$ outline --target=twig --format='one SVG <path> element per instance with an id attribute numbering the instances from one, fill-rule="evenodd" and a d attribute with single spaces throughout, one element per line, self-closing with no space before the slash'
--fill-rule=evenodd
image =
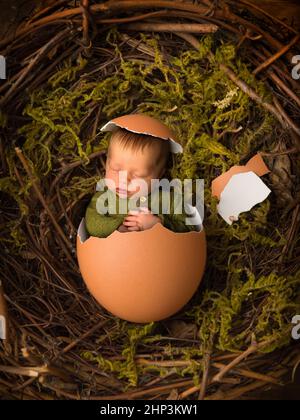
<path id="1" fill-rule="evenodd" d="M 296 29 L 289 25 L 285 22 L 281 20 L 275 16 L 273 16 L 270 14 L 265 10 L 261 8 L 256 4 L 245 0 L 239 0 L 240 3 L 245 5 L 253 9 L 258 11 L 263 15 L 267 17 L 273 21 L 274 22 L 276 22 L 284 27 L 290 31 L 294 33 L 297 33 Z M 230 2 L 236 4 L 236 1 L 234 0 Z"/>
<path id="2" fill-rule="evenodd" d="M 56 176 L 50 188 L 50 192 L 52 192 L 61 179 L 62 178 L 70 171 L 77 167 L 82 165 L 84 163 L 80 160 L 76 161 L 69 164 L 66 164 L 62 162 L 62 167 L 59 171 L 59 172 Z M 88 156 L 88 159 L 91 160 L 95 158 L 105 154 L 107 152 L 106 150 L 102 150 L 93 153 Z"/>
<path id="3" fill-rule="evenodd" d="M 281 118 L 287 122 L 288 126 L 290 126 L 297 135 L 298 136 L 297 141 L 298 142 L 300 146 L 300 128 L 296 126 L 289 116 L 287 114 L 279 102 L 275 95 L 273 95 L 273 99 L 275 106 L 276 111 L 277 109 L 277 115 L 281 115 Z"/>
<path id="4" fill-rule="evenodd" d="M 68 352 L 74 348 L 77 344 L 85 339 L 96 331 L 102 328 L 108 321 L 108 319 L 107 319 L 103 321 L 99 323 L 98 323 L 91 328 L 79 337 L 73 341 L 68 345 L 61 351 L 49 361 L 52 363 L 59 358 Z"/>
<path id="5" fill-rule="evenodd" d="M 84 50 L 87 57 L 88 55 L 89 57 L 92 44 L 91 40 L 89 36 L 89 18 L 90 20 L 89 11 L 89 0 L 81 0 L 80 3 L 80 7 L 82 11 L 83 19 L 82 28 L 83 26 L 83 38 L 82 42 L 84 47 Z"/>
<path id="6" fill-rule="evenodd" d="M 215 382 L 220 382 L 227 373 L 229 372 L 242 361 L 254 353 L 270 344 L 274 339 L 270 340 L 269 340 L 259 343 L 253 343 L 246 351 L 241 354 L 234 360 L 223 368 L 222 369 L 218 374 L 213 377 L 212 381 Z"/>
<path id="7" fill-rule="evenodd" d="M 247 369 L 243 369 L 239 368 L 240 369 L 233 370 L 232 372 L 237 374 L 246 378 L 259 380 L 264 382 L 278 385 L 278 379 L 274 378 L 274 377 L 255 372 L 252 371 Z M 219 363 L 215 363 L 214 362 L 213 367 L 220 369 L 225 369 L 226 365 Z"/>
<path id="8" fill-rule="evenodd" d="M 298 103 L 298 101 L 300 105 L 300 99 L 284 82 L 284 78 L 288 83 L 289 81 L 290 86 L 294 87 L 295 91 L 299 88 L 296 82 L 291 76 L 288 69 L 282 70 L 278 65 L 274 64 L 273 64 L 271 68 L 267 70 L 267 74 L 274 82 L 278 84 L 280 88 L 284 90 L 290 97 Z M 257 57 L 261 60 L 265 60 L 265 59 L 267 52 L 264 48 L 264 54 L 263 54 L 259 51 L 256 49 L 252 49 L 252 50 Z M 276 73 L 282 77 L 280 78 L 278 77 Z M 257 65 L 257 63 L 253 64 Z M 253 58 L 252 61 L 254 61 Z"/>
<path id="9" fill-rule="evenodd" d="M 143 0 L 142 2 L 138 2 L 131 0 L 121 1 L 123 0 L 115 1 L 111 0 L 100 4 L 91 5 L 90 8 L 91 13 L 102 13 L 110 11 L 119 11 L 117 12 L 132 10 L 137 10 L 151 8 L 161 8 L 182 10 L 184 11 L 188 10 L 195 13 L 204 14 L 209 10 L 209 8 L 178 1 L 151 0 Z M 28 32 L 28 30 L 34 27 L 39 27 L 59 19 L 70 18 L 82 13 L 80 6 L 75 8 L 69 9 L 54 13 L 31 23 L 31 27 L 23 27 L 17 30 L 16 34 L 10 35 L 0 42 L 0 49 L 12 42 L 17 37 L 21 36 Z"/>
<path id="10" fill-rule="evenodd" d="M 166 23 L 136 23 L 132 24 L 126 24 L 125 30 L 141 31 L 162 32 L 185 32 L 198 34 L 199 33 L 213 33 L 218 30 L 218 26 L 211 24 L 194 24 Z"/>
<path id="11" fill-rule="evenodd" d="M 243 387 L 238 387 L 227 393 L 217 391 L 217 393 L 213 395 L 206 398 L 208 400 L 235 400 L 240 397 L 248 393 L 264 387 L 266 386 L 266 382 L 262 381 L 255 381 Z M 281 369 L 274 374 L 274 377 L 280 377 L 287 373 L 287 369 Z"/>
<path id="12" fill-rule="evenodd" d="M 138 21 L 139 22 L 146 19 L 156 17 L 161 17 L 168 16 L 170 12 L 168 10 L 166 11 L 157 11 L 143 14 L 125 17 L 119 18 L 101 18 L 101 17 L 96 19 L 96 22 L 102 24 L 117 24 L 117 23 L 121 24 L 130 22 L 134 22 Z"/>
<path id="13" fill-rule="evenodd" d="M 52 368 L 46 365 L 42 366 L 26 367 L 0 366 L 0 371 L 13 374 L 32 377 L 32 378 L 36 378 L 40 376 L 41 374 L 45 374 L 57 376 L 67 380 L 69 379 L 67 375 L 56 368 Z"/>
<path id="14" fill-rule="evenodd" d="M 196 38 L 192 35 L 188 33 L 176 32 L 173 33 L 175 34 L 181 38 L 185 40 L 192 45 L 195 49 L 199 50 L 200 46 L 200 43 L 197 38 Z"/>
<path id="15" fill-rule="evenodd" d="M 287 237 L 286 244 L 285 244 L 280 257 L 279 262 L 282 264 L 285 258 L 287 251 L 290 250 L 291 244 L 291 243 L 297 232 L 297 228 L 296 227 L 299 222 L 298 218 L 300 211 L 300 205 L 298 204 L 294 210 L 293 213 L 291 225 L 288 232 Z"/>
<path id="16" fill-rule="evenodd" d="M 15 93 L 17 88 L 26 77 L 30 73 L 34 67 L 49 51 L 56 44 L 68 34 L 69 34 L 69 29 L 65 29 L 65 30 L 59 33 L 47 43 L 42 47 L 40 49 L 33 60 L 29 64 L 25 70 L 24 70 L 20 76 L 6 93 L 0 101 L 0 106 L 4 105 L 8 99 L 11 100 Z"/>
<path id="17" fill-rule="evenodd" d="M 279 383 L 277 379 L 270 376 L 265 375 L 246 369 L 242 369 L 233 369 L 233 373 L 246 378 L 258 380 L 267 383 L 278 385 Z M 203 383 L 192 387 L 184 391 L 179 395 L 180 399 L 184 399 L 193 394 L 200 391 L 200 394 L 203 400 L 205 396 L 205 392 L 203 389 L 202 391 Z M 225 369 L 226 365 L 219 363 L 212 363 L 212 367 L 219 369 Z M 207 379 L 206 387 L 214 383 L 213 379 Z M 224 383 L 224 377 L 221 382 Z"/>
<path id="18" fill-rule="evenodd" d="M 56 193 L 58 200 L 58 202 L 63 213 L 63 216 L 67 222 L 69 226 L 70 230 L 72 234 L 76 233 L 76 229 L 68 215 L 67 211 L 62 201 L 62 200 L 59 188 L 58 189 L 58 184 L 56 187 Z"/>
<path id="19" fill-rule="evenodd" d="M 32 174 L 26 159 L 23 154 L 20 148 L 16 147 L 15 149 L 16 153 L 22 164 L 27 174 L 32 182 L 33 187 L 41 203 L 46 211 L 52 222 L 56 230 L 65 244 L 67 245 L 66 252 L 70 255 L 67 249 L 70 248 L 70 242 L 66 237 L 60 226 L 58 224 L 55 217 L 50 209 L 47 204 L 42 194 L 34 176 Z"/>
<path id="20" fill-rule="evenodd" d="M 263 156 L 271 156 L 269 157 L 276 156 L 284 155 L 295 154 L 299 154 L 300 152 L 300 150 L 297 148 L 292 148 L 287 150 L 275 152 L 258 152 Z"/>
<path id="21" fill-rule="evenodd" d="M 204 366 L 204 371 L 201 385 L 198 399 L 200 400 L 204 400 L 204 399 L 209 381 L 209 376 L 211 361 L 211 351 L 210 351 L 206 353 L 203 360 Z"/>
<path id="22" fill-rule="evenodd" d="M 34 383 L 37 378 L 35 377 L 31 377 L 22 384 L 15 387 L 10 390 L 14 392 L 16 391 L 19 391 L 25 388 L 33 383 Z"/>
<path id="23" fill-rule="evenodd" d="M 273 63 L 279 58 L 287 52 L 292 46 L 298 42 L 300 38 L 300 34 L 298 34 L 292 39 L 290 43 L 281 49 L 275 54 L 259 66 L 253 71 L 253 74 L 256 75 L 260 72 L 268 67 Z"/>
<path id="24" fill-rule="evenodd" d="M 65 50 L 60 56 L 49 65 L 35 78 L 33 83 L 31 84 L 30 88 L 32 91 L 36 89 L 39 85 L 45 81 L 46 77 L 58 64 L 59 63 L 67 57 L 78 56 L 82 49 L 82 47 L 79 47 L 75 44 L 70 47 L 70 48 Z"/>
<path id="25" fill-rule="evenodd" d="M 300 99 L 281 79 L 277 76 L 275 72 L 273 72 L 269 71 L 268 73 L 273 81 L 286 93 L 297 103 L 300 108 Z"/>
<path id="26" fill-rule="evenodd" d="M 49 15 L 50 10 L 54 9 L 52 8 L 57 8 L 66 5 L 71 0 L 57 0 L 54 4 L 47 7 L 39 11 L 35 14 L 26 22 L 25 21 L 25 26 L 30 26 L 31 23 L 43 15 Z"/>
<path id="27" fill-rule="evenodd" d="M 116 400 L 125 399 L 123 400 L 138 398 L 157 393 L 162 393 L 171 389 L 175 389 L 184 387 L 193 384 L 193 380 L 183 380 L 185 381 L 175 382 L 165 385 L 160 385 L 162 386 L 147 389 L 143 389 L 139 391 L 130 392 L 121 394 L 97 397 L 97 396 L 92 399 L 99 400 Z"/>
<path id="28" fill-rule="evenodd" d="M 252 40 L 253 41 L 260 40 L 262 37 L 262 35 L 258 35 L 254 36 L 249 28 L 247 28 L 245 32 L 241 38 L 240 39 L 236 47 L 237 50 L 240 49 L 241 46 L 246 39 Z"/>

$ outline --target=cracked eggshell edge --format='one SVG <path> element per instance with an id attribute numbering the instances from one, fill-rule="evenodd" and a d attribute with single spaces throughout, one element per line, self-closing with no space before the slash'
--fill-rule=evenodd
<path id="1" fill-rule="evenodd" d="M 176 232 L 172 231 L 159 223 L 149 230 L 153 229 L 158 225 L 165 231 L 171 234 L 176 235 L 186 235 L 198 233 L 204 231 L 203 222 L 200 214 L 197 207 L 187 204 L 189 208 L 189 213 L 190 217 L 193 217 L 193 222 L 192 224 L 196 226 L 198 230 L 186 232 Z M 106 238 L 101 238 L 88 235 L 85 224 L 85 218 L 83 217 L 78 228 L 77 232 L 77 236 L 79 237 L 81 244 L 82 244 L 89 239 L 92 238 L 103 240 L 110 238 L 114 235 L 116 236 L 121 235 L 136 234 L 140 235 L 148 231 L 134 232 L 120 232 L 116 230 L 110 235 Z"/>
<path id="2" fill-rule="evenodd" d="M 205 271 L 207 256 L 206 234 L 204 230 L 181 233 L 176 233 L 159 224 L 154 225 L 151 229 L 140 232 L 131 232 L 123 233 L 115 231 L 105 239 L 86 235 L 84 217 L 81 222 L 77 237 L 77 256 L 80 269 L 83 279 L 89 291 L 99 304 L 109 312 L 120 318 L 130 322 L 143 323 L 166 319 L 178 312 L 186 305 L 195 293 L 201 282 Z M 117 265 L 118 257 L 124 251 L 124 255 L 120 260 L 120 269 Z M 106 262 L 101 264 L 100 253 Z M 165 281 L 160 281 L 163 274 Z M 101 283 L 96 279 L 101 277 Z M 132 260 L 128 258 L 132 254 Z"/>
<path id="3" fill-rule="evenodd" d="M 217 207 L 218 208 L 218 212 L 225 221 L 231 226 L 233 221 L 238 221 L 240 214 L 250 211 L 253 207 L 262 202 L 268 197 L 271 191 L 256 173 L 252 171 L 246 171 L 248 172 L 238 173 L 232 176 L 221 193 L 219 203 Z M 246 196 L 241 194 L 241 189 L 248 191 Z M 232 199 L 234 192 L 238 196 L 238 200 Z"/>
<path id="4" fill-rule="evenodd" d="M 164 140 L 168 140 L 170 143 L 171 152 L 176 154 L 177 153 L 183 153 L 183 149 L 181 145 L 175 140 L 175 136 L 172 130 L 163 123 L 155 118 L 142 114 L 128 114 L 111 120 L 101 127 L 100 131 L 114 131 L 118 127 L 127 129 L 129 131 L 139 134 L 145 134 L 160 138 Z"/>
<path id="5" fill-rule="evenodd" d="M 241 166 L 236 165 L 232 167 L 227 171 L 222 174 L 213 180 L 211 185 L 212 195 L 217 197 L 220 199 L 221 194 L 230 180 L 234 175 L 251 171 L 260 177 L 270 172 L 271 172 L 264 162 L 263 159 L 259 153 L 255 154 L 245 165 L 239 165 Z"/>

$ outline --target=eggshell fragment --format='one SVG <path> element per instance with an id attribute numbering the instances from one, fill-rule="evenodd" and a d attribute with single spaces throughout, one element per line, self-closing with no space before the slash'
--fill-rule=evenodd
<path id="1" fill-rule="evenodd" d="M 264 162 L 260 154 L 258 153 L 249 160 L 246 165 L 240 166 L 234 166 L 224 173 L 212 181 L 212 195 L 217 197 L 220 199 L 221 192 L 223 191 L 225 187 L 228 183 L 232 176 L 236 174 L 243 173 L 251 171 L 260 177 L 270 172 L 270 171 Z"/>
<path id="2" fill-rule="evenodd" d="M 170 141 L 171 151 L 173 153 L 182 153 L 183 149 L 181 145 L 176 141 L 175 133 L 167 126 L 159 120 L 150 116 L 142 114 L 129 114 L 113 119 L 104 125 L 101 129 L 101 131 L 114 131 L 118 127 L 124 128 L 132 132 L 149 135 Z"/>
<path id="3" fill-rule="evenodd" d="M 222 192 L 220 197 L 220 201 L 217 207 L 218 208 L 218 212 L 227 223 L 231 225 L 233 221 L 237 220 L 240 213 L 251 210 L 250 209 L 267 198 L 271 191 L 253 171 L 244 173 L 240 173 L 232 176 Z"/>
<path id="4" fill-rule="evenodd" d="M 151 229 L 139 232 L 129 232 L 123 233 L 116 231 L 106 238 L 88 237 L 86 232 L 84 219 L 82 219 L 77 236 L 77 256 L 80 270 L 83 278 L 90 292 L 99 303 L 111 313 L 125 320 L 138 323 L 145 323 L 164 319 L 178 312 L 191 298 L 199 286 L 204 272 L 206 261 L 206 239 L 204 230 L 184 233 L 176 233 L 159 224 L 154 225 Z"/>

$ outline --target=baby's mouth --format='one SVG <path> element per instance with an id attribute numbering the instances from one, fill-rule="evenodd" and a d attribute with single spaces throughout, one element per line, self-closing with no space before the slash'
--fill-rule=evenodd
<path id="1" fill-rule="evenodd" d="M 129 191 L 125 189 L 120 188 L 116 188 L 116 191 L 119 196 L 124 197 L 130 197 L 138 191 Z"/>

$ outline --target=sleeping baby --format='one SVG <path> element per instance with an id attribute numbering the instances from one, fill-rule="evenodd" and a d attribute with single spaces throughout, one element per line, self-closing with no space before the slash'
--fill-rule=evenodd
<path id="1" fill-rule="evenodd" d="M 158 188 L 153 188 L 152 180 L 160 180 L 165 174 L 171 151 L 170 142 L 158 137 L 145 134 L 141 134 L 118 127 L 111 135 L 107 154 L 105 178 L 100 183 L 103 189 L 94 194 L 86 210 L 85 218 L 86 228 L 89 235 L 102 238 L 106 237 L 116 230 L 123 232 L 143 231 L 151 228 L 158 223 L 175 232 L 186 232 L 198 230 L 196 225 L 186 224 L 187 215 L 184 210 L 184 206 L 180 206 L 181 212 L 176 210 L 181 202 L 181 195 L 174 190 L 164 191 Z"/>

